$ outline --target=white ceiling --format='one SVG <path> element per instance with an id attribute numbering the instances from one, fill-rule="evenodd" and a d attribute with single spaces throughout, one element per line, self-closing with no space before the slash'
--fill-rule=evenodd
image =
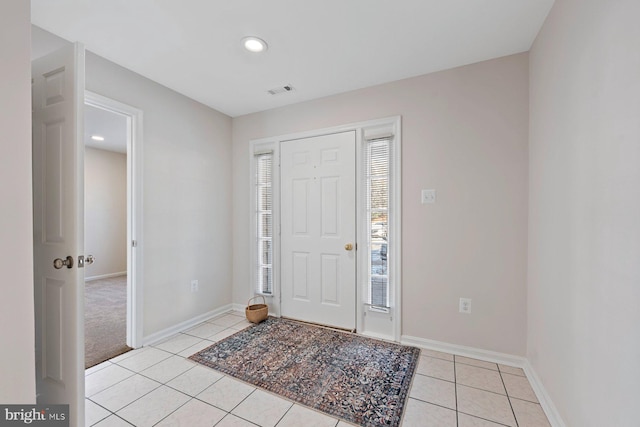
<path id="1" fill-rule="evenodd" d="M 127 153 L 126 141 L 127 143 L 127 118 L 120 114 L 85 104 L 84 113 L 84 137 L 85 145 L 91 147 L 114 152 Z M 91 139 L 92 135 L 102 136 L 105 141 L 95 141 Z"/>
<path id="2" fill-rule="evenodd" d="M 233 117 L 259 111 L 529 50 L 553 2 L 549 0 L 325 0 L 318 1 L 289 0 L 32 0 L 32 23 L 65 39 L 84 43 L 86 48 L 110 60 Z M 269 50 L 261 54 L 252 54 L 242 49 L 240 40 L 247 35 L 255 35 L 268 41 Z M 291 84 L 295 92 L 269 96 L 268 89 Z"/>

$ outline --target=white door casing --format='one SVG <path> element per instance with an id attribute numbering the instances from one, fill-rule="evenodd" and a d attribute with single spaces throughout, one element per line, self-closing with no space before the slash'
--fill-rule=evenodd
<path id="1" fill-rule="evenodd" d="M 36 380 L 37 400 L 39 404 L 70 404 L 70 426 L 84 425 L 84 270 L 78 267 L 78 256 L 83 254 L 84 247 L 83 146 L 82 142 L 84 83 L 84 47 L 76 43 L 32 62 L 34 241 L 34 275 L 36 350 Z M 69 256 L 73 259 L 73 267 L 56 269 L 53 263 L 56 258 L 65 259 Z"/>
<path id="2" fill-rule="evenodd" d="M 352 330 L 356 328 L 356 173 L 356 141 L 355 130 L 340 133 L 283 141 L 280 148 L 281 168 L 281 249 L 282 274 L 281 311 L 283 316 Z M 345 248 L 351 243 L 352 249 Z"/>
<path id="3" fill-rule="evenodd" d="M 143 208 L 142 204 L 143 194 L 142 176 L 143 124 L 143 111 L 110 98 L 85 90 L 84 104 L 125 116 L 127 120 L 127 237 L 127 298 L 126 343 L 129 347 L 138 348 L 142 346 L 143 338 L 143 325 L 142 321 L 143 301 Z"/>

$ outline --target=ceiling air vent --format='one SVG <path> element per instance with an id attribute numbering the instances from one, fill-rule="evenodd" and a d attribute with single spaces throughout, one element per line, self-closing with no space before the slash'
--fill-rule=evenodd
<path id="1" fill-rule="evenodd" d="M 279 87 L 269 90 L 268 91 L 269 94 L 274 95 L 290 92 L 295 90 L 294 89 L 291 85 L 284 85 L 286 86 Z"/>

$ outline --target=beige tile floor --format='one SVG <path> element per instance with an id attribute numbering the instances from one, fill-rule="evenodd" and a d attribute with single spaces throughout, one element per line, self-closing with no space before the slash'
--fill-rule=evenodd
<path id="1" fill-rule="evenodd" d="M 155 345 L 135 350 L 86 370 L 86 426 L 110 427 L 115 426 L 144 426 L 289 427 L 346 427 L 350 424 L 295 404 L 188 360 L 188 356 L 248 326 L 242 313 L 230 312 L 208 321 Z M 525 427 L 545 427 L 549 424 L 522 369 L 423 349 L 411 389 L 402 427 L 498 427 L 502 426 Z"/>

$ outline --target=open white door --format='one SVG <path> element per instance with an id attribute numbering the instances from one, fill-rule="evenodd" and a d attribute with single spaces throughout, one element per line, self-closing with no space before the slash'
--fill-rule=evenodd
<path id="1" fill-rule="evenodd" d="M 356 258 L 355 254 L 356 222 L 356 189 L 355 172 L 356 140 L 354 131 L 281 142 L 281 234 L 282 280 L 281 311 L 283 316 L 352 330 L 356 327 Z"/>
<path id="2" fill-rule="evenodd" d="M 84 224 L 83 215 L 83 158 L 84 150 L 82 140 L 84 93 L 84 47 L 76 43 L 32 62 L 34 240 L 34 263 L 36 355 L 36 383 L 38 404 L 70 404 L 70 426 L 84 426 L 84 272 L 79 257 L 83 255 Z"/>

